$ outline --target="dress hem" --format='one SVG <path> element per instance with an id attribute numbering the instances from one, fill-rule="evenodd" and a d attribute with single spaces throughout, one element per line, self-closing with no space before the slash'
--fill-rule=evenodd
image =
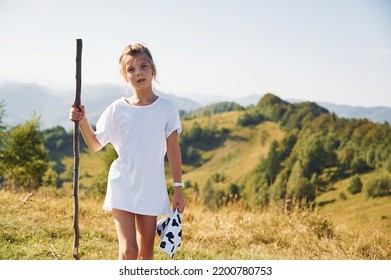
<path id="1" fill-rule="evenodd" d="M 140 215 L 153 216 L 161 216 L 165 215 L 170 214 L 170 210 L 168 210 L 165 212 L 163 211 L 157 214 L 155 213 L 139 211 L 132 211 L 134 210 L 119 207 L 115 207 L 103 206 L 102 209 L 109 212 L 113 210 L 114 209 L 120 210 L 136 214 Z"/>

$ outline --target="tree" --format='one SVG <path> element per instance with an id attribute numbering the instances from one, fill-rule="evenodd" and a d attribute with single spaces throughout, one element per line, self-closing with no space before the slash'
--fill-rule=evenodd
<path id="1" fill-rule="evenodd" d="M 209 207 L 213 207 L 214 205 L 214 197 L 215 193 L 213 185 L 210 179 L 209 178 L 202 192 L 202 194 L 203 204 Z"/>
<path id="2" fill-rule="evenodd" d="M 258 172 L 263 173 L 268 182 L 269 185 L 272 185 L 277 175 L 280 170 L 280 158 L 277 148 L 278 150 L 278 142 L 274 140 L 272 142 L 266 159 L 262 161 L 258 169 Z"/>
<path id="3" fill-rule="evenodd" d="M 11 129 L 8 133 L 8 139 L 2 158 L 2 166 L 5 180 L 7 185 L 15 187 L 21 187 L 30 189 L 37 188 L 42 185 L 43 178 L 48 168 L 48 152 L 44 145 L 44 140 L 39 129 L 40 121 L 38 117 L 34 116 L 31 120 L 22 125 L 19 125 Z"/>
<path id="4" fill-rule="evenodd" d="M 339 158 L 340 165 L 343 171 L 346 171 L 351 169 L 351 167 L 354 157 L 354 152 L 353 148 L 349 147 L 346 147 L 340 151 Z"/>
<path id="5" fill-rule="evenodd" d="M 280 172 L 279 172 L 275 180 L 271 186 L 270 187 L 270 192 L 271 200 L 278 201 L 278 200 L 282 200 L 285 198 L 286 194 L 286 186 L 289 174 L 287 169 L 284 169 Z"/>
<path id="6" fill-rule="evenodd" d="M 298 159 L 293 166 L 292 170 L 287 182 L 286 189 L 287 197 L 291 199 L 295 199 L 300 200 L 305 199 L 308 201 L 313 201 L 315 197 L 315 189 L 310 183 L 308 179 L 304 176 L 304 172 L 300 161 Z"/>
<path id="7" fill-rule="evenodd" d="M 320 174 L 325 166 L 326 166 L 327 158 L 327 153 L 323 146 L 322 142 L 318 139 L 317 140 L 309 144 L 306 152 L 306 156 L 304 159 L 304 164 L 303 162 L 304 169 L 304 173 L 307 178 L 311 177 L 313 173 Z"/>
<path id="8" fill-rule="evenodd" d="M 266 120 L 266 118 L 262 113 L 252 110 L 254 111 L 246 112 L 238 119 L 237 124 L 241 126 L 255 126 L 261 123 Z"/>

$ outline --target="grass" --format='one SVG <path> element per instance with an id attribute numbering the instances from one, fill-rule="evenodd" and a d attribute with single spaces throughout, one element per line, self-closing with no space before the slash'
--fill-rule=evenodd
<path id="1" fill-rule="evenodd" d="M 247 178 L 250 173 L 253 172 L 262 157 L 266 157 L 272 140 L 280 140 L 284 137 L 284 133 L 275 122 L 265 122 L 255 127 L 241 127 L 237 126 L 237 120 L 243 112 L 234 111 L 215 115 L 211 117 L 196 118 L 197 120 L 183 121 L 184 130 L 188 129 L 196 121 L 202 126 L 206 126 L 211 123 L 215 123 L 219 129 L 227 128 L 230 132 L 228 139 L 218 148 L 202 153 L 202 158 L 207 161 L 201 166 L 193 169 L 188 167 L 184 168 L 185 173 L 183 177 L 185 181 L 187 180 L 196 183 L 200 186 L 205 186 L 208 179 L 212 174 L 217 173 L 224 174 L 226 178 L 221 187 L 226 189 L 231 182 L 240 183 Z"/>
<path id="2" fill-rule="evenodd" d="M 334 225 L 327 216 L 316 211 L 302 210 L 297 209 L 288 214 L 276 206 L 272 206 L 266 209 L 247 209 L 239 203 L 233 203 L 214 212 L 204 207 L 187 191 L 188 205 L 183 217 L 183 228 L 184 232 L 182 244 L 176 255 L 176 259 L 198 260 L 221 259 L 277 259 L 303 259 L 307 260 L 318 259 L 391 259 L 391 236 L 371 227 L 364 227 L 360 231 L 350 230 L 346 226 Z M 46 187 L 35 192 L 27 201 L 22 202 L 28 193 L 0 190 L 0 260 L 38 259 L 50 260 L 55 259 L 72 259 L 73 239 L 73 198 L 71 189 L 61 191 Z M 81 236 L 79 253 L 83 260 L 105 260 L 117 258 L 117 240 L 111 213 L 101 210 L 103 198 L 80 196 L 80 224 Z M 158 239 L 156 234 L 155 259 L 169 259 L 166 254 L 157 249 Z"/>
<path id="3" fill-rule="evenodd" d="M 98 175 L 105 170 L 104 169 L 102 158 L 102 153 L 96 153 L 88 151 L 80 153 L 80 178 L 79 183 L 81 187 L 88 187 L 94 184 Z M 74 162 L 72 157 L 65 157 L 62 161 L 63 165 L 66 167 L 66 171 L 61 174 L 60 178 L 64 180 L 63 187 L 71 187 L 73 183 L 72 181 L 73 175 L 73 166 Z"/>
<path id="4" fill-rule="evenodd" d="M 367 199 L 364 192 L 352 195 L 348 190 L 349 178 L 335 183 L 332 190 L 326 192 L 317 197 L 316 201 L 324 206 L 319 208 L 319 211 L 323 214 L 329 215 L 336 224 L 343 224 L 354 230 L 361 230 L 363 226 L 384 232 L 391 235 L 391 196 L 387 196 L 374 199 Z M 366 174 L 360 176 L 364 184 L 365 184 L 367 180 L 378 173 L 380 172 L 378 171 Z"/>

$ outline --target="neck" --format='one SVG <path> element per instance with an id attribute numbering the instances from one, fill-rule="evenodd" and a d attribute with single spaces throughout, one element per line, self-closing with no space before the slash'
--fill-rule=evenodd
<path id="1" fill-rule="evenodd" d="M 157 97 L 152 90 L 152 89 L 151 87 L 144 89 L 134 89 L 134 95 L 130 98 L 127 101 L 133 105 L 140 105 L 140 106 L 144 105 L 148 105 L 156 101 Z"/>

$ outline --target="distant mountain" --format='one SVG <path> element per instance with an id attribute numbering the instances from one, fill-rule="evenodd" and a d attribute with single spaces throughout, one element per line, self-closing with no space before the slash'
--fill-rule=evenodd
<path id="1" fill-rule="evenodd" d="M 256 105 L 262 97 L 262 95 L 249 95 L 251 96 L 246 96 L 241 98 L 235 99 L 231 100 L 241 105 L 242 106 L 247 107 L 251 105 Z"/>
<path id="2" fill-rule="evenodd" d="M 324 102 L 317 102 L 317 104 L 327 109 L 331 112 L 335 113 L 338 117 L 347 118 L 365 118 L 378 123 L 383 123 L 386 121 L 391 124 L 391 108 L 387 107 L 366 107 L 358 106 L 338 105 L 330 103 Z"/>
<path id="3" fill-rule="evenodd" d="M 234 102 L 244 107 L 248 107 L 248 106 L 257 104 L 258 102 L 262 97 L 262 95 L 251 95 L 243 97 L 221 96 L 223 95 L 209 96 L 198 94 L 192 94 L 190 95 L 189 95 L 191 99 L 202 105 L 202 107 L 223 102 Z"/>
<path id="4" fill-rule="evenodd" d="M 41 117 L 41 128 L 48 128 L 58 125 L 62 126 L 67 129 L 71 129 L 73 125 L 68 119 L 69 109 L 74 100 L 75 90 L 70 90 L 60 91 L 40 85 L 29 83 L 9 82 L 0 84 L 0 101 L 3 100 L 6 105 L 5 109 L 4 124 L 12 126 L 22 123 L 28 120 L 33 116 L 34 112 Z M 130 91 L 123 86 L 108 84 L 82 85 L 82 103 L 86 106 L 89 120 L 94 125 L 103 111 L 108 106 L 116 99 L 122 96 L 131 96 Z M 205 106 L 221 102 L 234 102 L 239 104 L 244 107 L 257 104 L 263 95 L 253 95 L 240 98 L 217 96 L 206 96 L 195 94 L 189 94 L 189 98 L 171 94 L 164 93 L 158 91 L 157 94 L 172 100 L 179 110 L 190 112 Z M 385 121 L 391 123 L 391 108 L 387 107 L 375 107 L 371 108 L 342 105 L 337 105 L 324 102 L 316 102 L 321 106 L 336 114 L 337 116 L 347 118 L 366 118 L 375 122 L 382 123 Z M 292 103 L 299 102 L 298 100 L 287 100 Z"/>
<path id="5" fill-rule="evenodd" d="M 44 124 L 55 124 L 57 120 L 53 121 L 58 117 L 58 111 L 56 110 L 59 104 L 63 104 L 65 100 L 56 92 L 46 87 L 35 84 L 15 83 L 7 83 L 0 85 L 0 100 L 4 101 L 5 105 L 5 113 L 3 121 L 5 125 L 13 126 L 28 120 L 33 116 L 34 112 L 38 115 L 43 115 L 42 122 Z"/>
<path id="6" fill-rule="evenodd" d="M 35 84 L 29 83 L 22 83 L 10 82 L 8 83 L 0 84 L 0 101 L 3 100 L 5 104 L 5 114 L 3 122 L 7 125 L 12 126 L 22 123 L 30 119 L 34 113 L 41 117 L 41 128 L 49 128 L 58 125 L 70 130 L 73 126 L 68 119 L 69 109 L 75 98 L 75 92 L 70 90 L 66 91 L 61 91 Z M 125 87 L 109 84 L 98 84 L 94 85 L 87 85 L 82 87 L 82 102 L 86 107 L 89 120 L 94 125 L 106 107 L 110 105 L 113 101 L 123 96 L 129 96 L 132 94 Z M 200 104 L 187 98 L 180 97 L 170 94 L 166 94 L 162 92 L 157 92 L 157 94 L 171 100 L 176 105 L 179 110 L 190 111 L 201 107 Z"/>
<path id="7" fill-rule="evenodd" d="M 374 122 L 379 123 L 383 123 L 386 121 L 391 124 L 391 108 L 382 106 L 372 107 L 355 106 L 343 105 L 339 105 L 331 103 L 325 102 L 314 102 L 326 109 L 331 113 L 335 113 L 338 117 L 350 119 L 361 119 L 365 118 Z M 287 99 L 285 100 L 291 103 L 298 103 L 303 102 L 303 100 L 293 99 Z"/>

